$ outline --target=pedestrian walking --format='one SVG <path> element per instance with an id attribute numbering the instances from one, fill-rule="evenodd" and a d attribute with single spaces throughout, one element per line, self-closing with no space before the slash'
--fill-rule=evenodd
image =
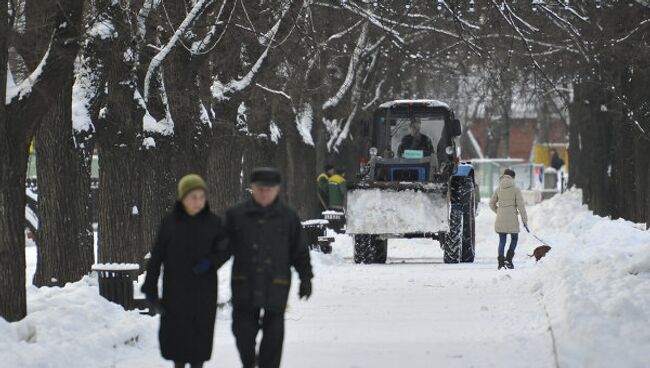
<path id="1" fill-rule="evenodd" d="M 497 215 L 495 225 L 495 230 L 499 236 L 498 259 L 498 269 L 506 267 L 510 269 L 514 268 L 513 260 L 518 240 L 519 228 L 519 221 L 518 217 L 519 215 L 526 229 L 528 220 L 525 205 L 521 191 L 515 184 L 515 172 L 510 169 L 506 169 L 500 178 L 499 185 L 492 196 L 489 203 L 490 207 Z M 510 237 L 510 245 L 506 255 L 503 257 L 508 234 Z"/>
<path id="2" fill-rule="evenodd" d="M 320 204 L 324 211 L 329 210 L 329 179 L 336 174 L 335 170 L 333 165 L 329 164 L 324 166 L 324 170 L 317 178 L 318 192 L 318 196 Z"/>
<path id="3" fill-rule="evenodd" d="M 559 171 L 565 164 L 564 160 L 561 158 L 556 149 L 552 149 L 552 153 L 551 162 L 550 166 L 556 170 Z"/>
<path id="4" fill-rule="evenodd" d="M 233 306 L 232 327 L 240 357 L 244 368 L 276 368 L 280 366 L 284 334 L 284 315 L 291 284 L 291 266 L 296 270 L 300 278 L 299 297 L 308 299 L 312 292 L 312 272 L 308 247 L 301 237 L 301 226 L 299 218 L 296 213 L 279 199 L 281 176 L 278 170 L 271 168 L 255 168 L 251 175 L 252 198 L 228 210 L 226 214 L 226 225 L 229 236 L 229 250 L 233 253 L 232 280 L 232 302 Z M 263 334 L 258 355 L 256 351 L 256 336 L 261 328 Z"/>
<path id="5" fill-rule="evenodd" d="M 342 169 L 337 169 L 335 174 L 329 178 L 329 209 L 337 211 L 344 211 L 345 207 L 345 201 L 347 193 L 347 184 L 345 178 L 345 171 Z"/>
<path id="6" fill-rule="evenodd" d="M 151 306 L 161 314 L 159 334 L 160 347 L 163 358 L 173 361 L 176 368 L 181 368 L 188 364 L 193 368 L 198 368 L 211 358 L 217 302 L 217 269 L 227 260 L 228 255 L 222 242 L 227 235 L 219 217 L 211 212 L 206 199 L 207 186 L 202 178 L 197 175 L 187 175 L 180 180 L 178 186 L 178 199 L 172 211 L 163 218 L 148 264 L 146 277 L 142 290 Z M 158 281 L 162 265 L 164 268 L 162 290 L 162 299 L 158 297 Z"/>

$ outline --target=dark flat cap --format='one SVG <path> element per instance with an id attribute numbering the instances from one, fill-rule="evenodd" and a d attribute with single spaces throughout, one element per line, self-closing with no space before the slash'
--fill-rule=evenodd
<path id="1" fill-rule="evenodd" d="M 260 186 L 264 186 L 268 187 L 277 186 L 281 184 L 282 180 L 279 170 L 269 167 L 259 167 L 253 169 L 250 178 L 250 183 Z"/>

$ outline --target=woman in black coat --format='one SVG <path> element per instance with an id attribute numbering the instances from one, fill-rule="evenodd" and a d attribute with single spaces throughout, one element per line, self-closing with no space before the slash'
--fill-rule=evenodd
<path id="1" fill-rule="evenodd" d="M 161 314 L 159 337 L 161 351 L 163 358 L 174 361 L 175 368 L 183 368 L 188 362 L 193 368 L 202 366 L 211 356 L 217 304 L 217 270 L 227 259 L 226 253 L 221 251 L 221 242 L 225 237 L 220 218 L 211 212 L 205 198 L 206 188 L 205 182 L 198 175 L 187 175 L 179 183 L 179 194 L 174 209 L 164 217 L 148 264 L 146 278 L 142 290 L 152 307 Z M 158 282 L 161 266 L 164 266 L 162 299 L 158 300 Z"/>

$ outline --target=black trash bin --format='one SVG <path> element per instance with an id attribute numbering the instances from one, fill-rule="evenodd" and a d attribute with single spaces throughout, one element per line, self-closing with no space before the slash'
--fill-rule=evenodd
<path id="1" fill-rule="evenodd" d="M 134 281 L 136 281 L 139 274 L 140 266 L 137 264 L 123 264 L 109 263 L 107 264 L 96 264 L 92 266 L 92 270 L 98 273 L 99 291 L 101 296 L 112 302 L 120 305 L 126 310 L 131 310 L 140 307 L 134 300 Z"/>
<path id="2" fill-rule="evenodd" d="M 329 224 L 328 220 L 316 219 L 314 220 L 309 220 L 302 223 L 303 230 L 305 234 L 305 237 L 310 249 L 320 251 L 327 254 L 332 252 L 331 242 L 334 240 L 326 236 L 326 231 Z"/>
<path id="3" fill-rule="evenodd" d="M 322 212 L 323 218 L 329 222 L 329 226 L 328 227 L 338 233 L 342 233 L 345 226 L 345 213 L 338 211 L 329 210 Z"/>

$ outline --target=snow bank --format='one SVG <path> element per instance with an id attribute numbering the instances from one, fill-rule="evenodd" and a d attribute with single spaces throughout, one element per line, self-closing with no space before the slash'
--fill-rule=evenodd
<path id="1" fill-rule="evenodd" d="M 143 316 L 134 311 L 126 312 L 118 305 L 109 302 L 98 295 L 97 280 L 87 277 L 79 282 L 67 285 L 63 288 L 53 287 L 36 288 L 32 286 L 28 286 L 28 315 L 24 320 L 10 324 L 0 317 L 0 358 L 4 367 L 82 367 L 115 366 L 115 356 L 127 354 L 139 354 L 142 346 L 156 347 L 157 318 Z"/>
<path id="2" fill-rule="evenodd" d="M 575 190 L 562 195 L 557 196 L 534 207 L 530 211 L 531 229 L 539 229 L 538 235 L 554 248 L 538 265 L 535 277 L 539 280 L 534 289 L 541 291 L 556 338 L 560 367 L 647 367 L 650 348 L 650 232 L 641 230 L 633 223 L 594 216 L 581 202 L 581 192 Z"/>

